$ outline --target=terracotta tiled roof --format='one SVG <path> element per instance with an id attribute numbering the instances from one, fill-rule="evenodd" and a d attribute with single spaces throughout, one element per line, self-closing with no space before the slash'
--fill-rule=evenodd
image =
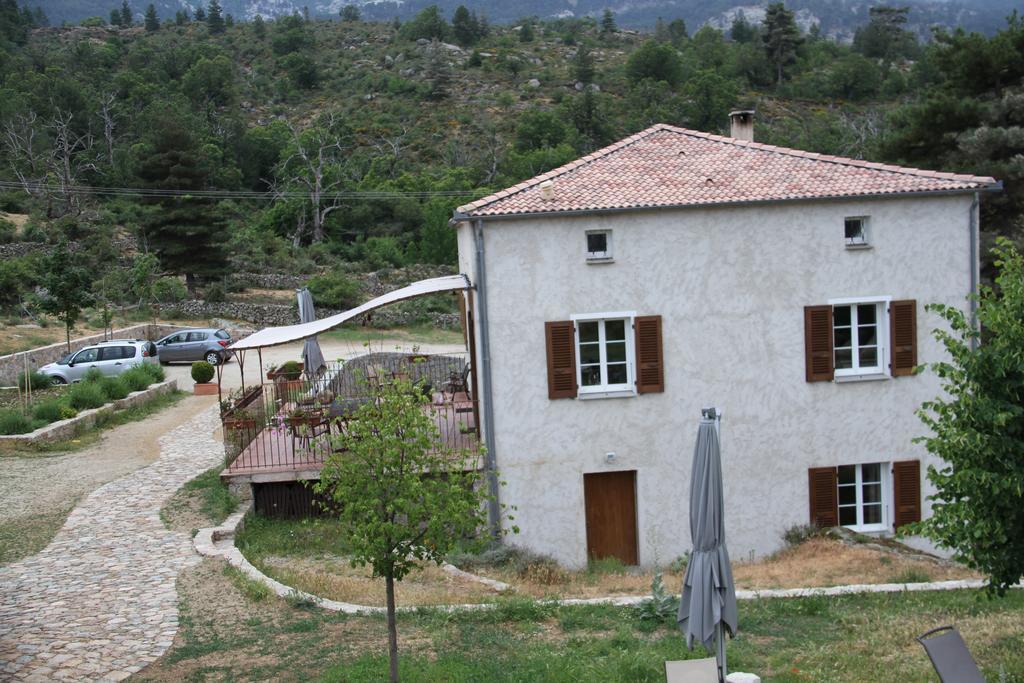
<path id="1" fill-rule="evenodd" d="M 659 124 L 571 163 L 459 208 L 459 213 L 481 217 L 571 211 L 589 211 L 795 200 L 996 189 L 1000 185 L 992 178 L 899 167 L 778 147 Z M 541 183 L 553 181 L 553 197 L 543 198 Z"/>

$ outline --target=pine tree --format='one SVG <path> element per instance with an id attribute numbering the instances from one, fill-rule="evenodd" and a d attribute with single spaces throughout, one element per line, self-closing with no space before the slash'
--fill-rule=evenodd
<path id="1" fill-rule="evenodd" d="M 785 67 L 796 60 L 796 51 L 801 41 L 800 33 L 795 21 L 794 13 L 786 9 L 783 3 L 779 2 L 768 5 L 763 23 L 762 39 L 768 62 L 776 73 L 778 86 L 783 83 Z"/>
<path id="2" fill-rule="evenodd" d="M 360 21 L 361 17 L 361 14 L 358 6 L 349 4 L 342 7 L 340 11 L 340 17 L 343 22 L 352 23 Z"/>
<path id="3" fill-rule="evenodd" d="M 111 26 L 120 27 L 121 25 L 121 13 L 119 9 L 115 8 L 110 11 L 110 16 L 109 23 Z"/>
<path id="4" fill-rule="evenodd" d="M 429 49 L 423 75 L 428 84 L 429 89 L 426 97 L 431 100 L 440 100 L 448 97 L 451 78 L 451 70 L 448 64 L 446 55 L 437 40 L 433 40 Z"/>
<path id="5" fill-rule="evenodd" d="M 604 9 L 600 26 L 600 33 L 604 36 L 610 36 L 618 31 L 613 13 L 609 8 Z"/>
<path id="6" fill-rule="evenodd" d="M 212 35 L 222 34 L 225 30 L 225 24 L 220 4 L 218 0 L 210 0 L 206 16 L 206 21 L 209 33 Z"/>
<path id="7" fill-rule="evenodd" d="M 535 37 L 532 22 L 528 20 L 521 25 L 519 36 L 520 42 L 527 43 L 532 42 Z"/>
<path id="8" fill-rule="evenodd" d="M 595 68 L 593 56 L 589 44 L 581 43 L 577 51 L 573 61 L 573 68 L 576 81 L 586 84 L 593 83 L 595 76 Z"/>
<path id="9" fill-rule="evenodd" d="M 206 12 L 202 5 L 198 5 L 195 10 L 194 17 L 195 21 L 200 22 L 205 22 L 207 17 Z"/>
<path id="10" fill-rule="evenodd" d="M 253 21 L 253 28 L 254 34 L 258 39 L 263 40 L 266 34 L 266 25 L 264 20 L 261 15 L 257 14 Z"/>
<path id="11" fill-rule="evenodd" d="M 478 27 L 474 17 L 468 9 L 463 5 L 459 5 L 454 12 L 452 19 L 452 30 L 455 41 L 462 47 L 468 47 L 474 44 L 478 37 Z"/>
<path id="12" fill-rule="evenodd" d="M 151 2 L 146 9 L 144 22 L 145 30 L 149 32 L 154 32 L 160 29 L 160 23 L 155 6 Z"/>
<path id="13" fill-rule="evenodd" d="M 223 246 L 223 226 L 210 200 L 180 195 L 159 197 L 147 201 L 158 206 L 144 227 L 150 244 L 156 253 L 163 267 L 172 272 L 184 274 L 189 291 L 194 291 L 199 280 L 222 277 L 227 264 L 227 256 Z M 207 189 L 208 174 L 198 140 L 178 117 L 168 111 L 148 126 L 151 133 L 146 156 L 139 160 L 138 175 L 146 187 L 186 192 Z"/>
<path id="14" fill-rule="evenodd" d="M 127 0 L 123 0 L 121 10 L 121 21 L 120 25 L 124 27 L 129 27 L 133 25 L 133 14 Z"/>

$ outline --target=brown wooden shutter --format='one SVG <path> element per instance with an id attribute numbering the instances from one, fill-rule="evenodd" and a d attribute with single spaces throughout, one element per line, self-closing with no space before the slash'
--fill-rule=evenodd
<path id="1" fill-rule="evenodd" d="M 833 467 L 825 468 L 812 468 L 808 470 L 809 480 L 810 523 L 816 526 L 824 528 L 839 526 L 838 509 L 837 469 Z"/>
<path id="2" fill-rule="evenodd" d="M 635 333 L 636 361 L 637 372 L 636 385 L 638 393 L 659 393 L 664 391 L 664 376 L 662 342 L 662 319 L 660 315 L 636 317 L 634 321 Z"/>
<path id="3" fill-rule="evenodd" d="M 808 306 L 804 308 L 805 326 L 805 344 L 806 382 L 831 381 L 834 377 L 833 348 L 833 331 L 832 306 Z"/>
<path id="4" fill-rule="evenodd" d="M 570 398 L 576 397 L 577 393 L 575 358 L 575 330 L 573 321 L 545 322 L 549 399 Z"/>
<path id="5" fill-rule="evenodd" d="M 920 464 L 918 460 L 894 462 L 892 468 L 894 496 L 894 528 L 898 528 L 906 524 L 920 521 L 921 517 Z"/>
<path id="6" fill-rule="evenodd" d="M 916 300 L 911 300 L 891 301 L 889 313 L 891 353 L 890 367 L 892 376 L 905 376 L 913 374 L 913 370 L 917 363 L 917 355 L 916 342 L 917 337 L 916 318 Z"/>

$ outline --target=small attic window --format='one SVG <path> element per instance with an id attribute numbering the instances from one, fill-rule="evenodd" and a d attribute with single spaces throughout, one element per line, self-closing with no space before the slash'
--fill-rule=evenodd
<path id="1" fill-rule="evenodd" d="M 868 217 L 864 216 L 857 217 L 846 217 L 844 223 L 845 243 L 847 248 L 851 249 L 866 248 L 870 246 L 868 231 Z"/>
<path id="2" fill-rule="evenodd" d="M 613 257 L 612 248 L 612 234 L 611 230 L 593 230 L 586 232 L 586 257 L 588 262 L 611 262 Z"/>

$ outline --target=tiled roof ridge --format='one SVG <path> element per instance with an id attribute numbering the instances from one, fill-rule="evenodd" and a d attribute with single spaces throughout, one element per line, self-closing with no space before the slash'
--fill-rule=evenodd
<path id="1" fill-rule="evenodd" d="M 594 151 L 587 155 L 510 187 L 457 208 L 458 212 L 467 213 L 535 186 L 605 157 L 614 152 L 631 145 L 655 133 L 670 127 L 666 124 L 657 124 L 600 149 Z"/>
<path id="2" fill-rule="evenodd" d="M 991 186 L 997 184 L 995 178 L 905 167 L 812 152 L 749 141 L 679 127 L 668 124 L 659 123 L 578 159 L 512 186 L 457 208 L 458 213 L 468 214 L 489 205 L 525 191 L 547 181 L 562 176 L 601 159 L 659 132 L 666 132 L 733 146 L 844 166 L 870 169 L 887 173 L 945 181 L 974 183 Z"/>
<path id="3" fill-rule="evenodd" d="M 669 124 L 658 124 L 647 130 L 658 129 L 745 148 L 752 148 L 802 158 L 870 169 L 933 179 L 984 184 L 996 184 L 995 178 L 991 177 L 940 171 L 933 171 L 837 156 L 766 144 L 677 127 Z"/>

